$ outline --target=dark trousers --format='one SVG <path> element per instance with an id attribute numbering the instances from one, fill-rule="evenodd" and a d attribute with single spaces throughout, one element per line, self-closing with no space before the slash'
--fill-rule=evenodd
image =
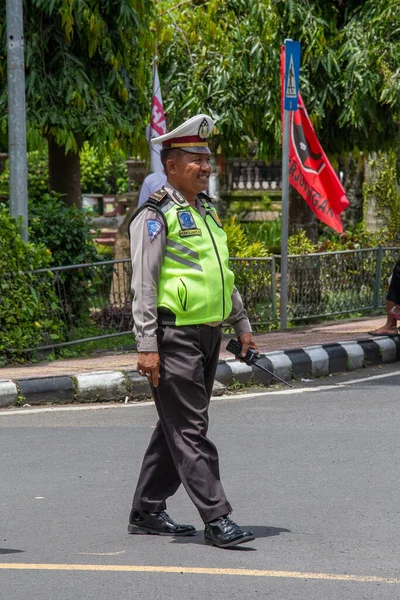
<path id="1" fill-rule="evenodd" d="M 160 379 L 158 388 L 151 387 L 159 418 L 158 422 L 145 454 L 133 501 L 133 508 L 140 510 L 158 512 L 166 508 L 166 499 L 174 494 L 182 483 L 205 523 L 232 511 L 225 495 L 220 479 L 218 454 L 215 446 L 207 437 L 208 421 L 208 408 L 218 361 L 221 338 L 220 327 L 201 326 L 160 326 L 157 333 L 160 359 Z"/>

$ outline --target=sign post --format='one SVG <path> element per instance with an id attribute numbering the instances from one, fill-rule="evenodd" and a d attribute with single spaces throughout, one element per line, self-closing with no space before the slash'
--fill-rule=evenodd
<path id="1" fill-rule="evenodd" d="M 285 40 L 285 61 L 283 127 L 282 170 L 282 218 L 281 241 L 281 281 L 280 304 L 280 329 L 283 330 L 287 328 L 287 310 L 288 288 L 288 232 L 289 210 L 289 146 L 290 124 L 290 112 L 297 110 L 300 68 L 300 43 L 290 40 Z"/>

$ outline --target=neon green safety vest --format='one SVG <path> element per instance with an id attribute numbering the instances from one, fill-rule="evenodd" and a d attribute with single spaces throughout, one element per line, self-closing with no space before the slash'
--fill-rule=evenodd
<path id="1" fill-rule="evenodd" d="M 164 308 L 174 313 L 176 326 L 210 323 L 224 321 L 232 311 L 232 296 L 234 281 L 234 274 L 229 268 L 229 255 L 227 245 L 227 237 L 214 207 L 202 197 L 203 206 L 206 210 L 206 215 L 204 220 L 196 209 L 188 205 L 180 206 L 173 201 L 161 203 L 160 207 L 164 215 L 167 228 L 166 250 L 159 283 L 157 304 L 160 314 Z"/>

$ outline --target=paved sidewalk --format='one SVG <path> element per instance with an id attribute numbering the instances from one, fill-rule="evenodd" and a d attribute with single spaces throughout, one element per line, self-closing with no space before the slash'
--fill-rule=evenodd
<path id="1" fill-rule="evenodd" d="M 292 329 L 282 332 L 278 331 L 264 334 L 255 334 L 260 353 L 265 353 L 273 351 L 295 349 L 344 341 L 350 341 L 370 337 L 367 332 L 376 329 L 386 321 L 383 317 L 370 318 L 347 321 L 338 321 L 328 324 L 322 324 L 301 328 Z M 96 371 L 126 369 L 136 369 L 137 356 L 135 352 L 124 353 L 103 354 L 86 358 L 68 359 L 25 365 L 16 365 L 0 368 L 0 379 L 14 379 L 38 377 L 46 377 L 60 375 L 74 375 Z M 225 360 L 233 356 L 225 350 L 226 343 L 222 342 L 220 359 Z"/>
<path id="2" fill-rule="evenodd" d="M 369 365 L 400 361 L 400 336 L 390 337 L 374 337 L 368 335 L 368 331 L 374 330 L 385 323 L 385 316 L 345 321 L 338 321 L 306 327 L 255 335 L 264 366 L 278 376 L 287 380 L 298 377 L 315 377 L 362 368 Z M 8 366 L 0 369 L 0 408 L 24 403 L 35 404 L 50 402 L 83 402 L 132 399 L 136 400 L 149 395 L 150 389 L 146 379 L 138 375 L 136 369 L 137 355 L 134 351 L 109 354 L 103 354 L 86 358 L 59 360 L 34 364 Z M 237 360 L 225 350 L 228 336 L 222 344 L 216 379 L 222 386 L 231 385 L 234 380 L 244 383 L 252 382 L 267 385 L 273 382 L 273 377 L 255 367 L 251 367 Z"/>

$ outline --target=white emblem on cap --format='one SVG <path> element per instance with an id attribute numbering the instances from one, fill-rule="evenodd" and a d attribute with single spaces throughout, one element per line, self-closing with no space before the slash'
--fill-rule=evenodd
<path id="1" fill-rule="evenodd" d="M 201 139 L 207 139 L 210 134 L 210 127 L 208 121 L 204 118 L 201 123 L 199 127 L 198 134 Z"/>

